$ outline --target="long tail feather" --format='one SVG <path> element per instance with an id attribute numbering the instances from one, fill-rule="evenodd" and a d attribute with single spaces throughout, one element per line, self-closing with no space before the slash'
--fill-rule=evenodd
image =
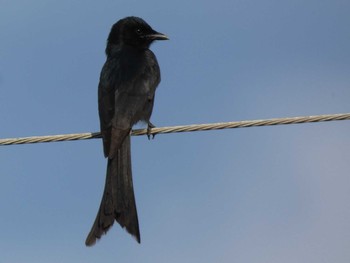
<path id="1" fill-rule="evenodd" d="M 140 236 L 137 212 L 134 194 L 132 177 L 131 158 L 130 136 L 127 136 L 115 155 L 112 159 L 108 159 L 107 172 L 104 192 L 103 195 L 99 210 L 91 230 L 87 237 L 85 244 L 88 246 L 93 246 L 96 242 L 96 240 L 101 238 L 102 235 L 107 233 L 107 232 L 113 224 L 115 220 L 132 235 L 136 238 L 136 239 L 140 244 Z"/>

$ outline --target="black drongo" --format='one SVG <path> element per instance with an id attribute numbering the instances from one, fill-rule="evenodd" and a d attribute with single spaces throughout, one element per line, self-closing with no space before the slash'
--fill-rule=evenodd
<path id="1" fill-rule="evenodd" d="M 154 102 L 155 91 L 160 81 L 160 69 L 155 55 L 149 48 L 153 40 L 168 40 L 167 36 L 155 31 L 143 20 L 137 17 L 127 17 L 114 24 L 108 37 L 106 51 L 107 59 L 101 71 L 98 93 L 98 103 L 101 131 L 103 142 L 104 154 L 108 159 L 105 187 L 98 214 L 85 242 L 87 246 L 92 246 L 113 224 L 115 220 L 140 242 L 140 236 L 138 220 L 133 188 L 130 146 L 130 133 L 133 125 L 140 121 L 146 122 L 149 128 L 153 127 L 150 120 Z"/>

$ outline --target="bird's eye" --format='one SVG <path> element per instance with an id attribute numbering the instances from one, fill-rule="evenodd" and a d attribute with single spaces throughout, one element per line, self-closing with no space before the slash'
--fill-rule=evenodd
<path id="1" fill-rule="evenodd" d="M 138 28 L 137 30 L 136 28 L 136 33 L 140 35 L 141 33 L 142 35 L 142 29 Z"/>

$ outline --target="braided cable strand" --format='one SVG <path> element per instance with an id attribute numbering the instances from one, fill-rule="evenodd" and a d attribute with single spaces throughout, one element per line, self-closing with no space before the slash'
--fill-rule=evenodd
<path id="1" fill-rule="evenodd" d="M 231 122 L 191 125 L 177 126 L 153 128 L 148 133 L 152 135 L 161 134 L 187 132 L 202 131 L 215 130 L 227 129 L 251 127 L 281 125 L 296 124 L 318 122 L 346 120 L 350 120 L 350 113 L 346 113 L 342 114 L 331 114 L 327 115 L 305 116 L 300 117 L 278 118 L 258 120 Z M 66 135 L 37 136 L 17 138 L 0 139 L 0 146 L 20 144 L 26 144 L 50 142 L 70 141 L 79 140 L 84 140 L 97 138 L 101 138 L 101 135 L 98 131 L 93 133 L 65 134 Z M 132 136 L 147 135 L 147 129 L 132 130 Z"/>

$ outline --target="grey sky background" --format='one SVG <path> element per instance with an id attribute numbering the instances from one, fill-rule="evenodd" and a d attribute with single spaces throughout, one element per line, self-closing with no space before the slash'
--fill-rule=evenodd
<path id="1" fill-rule="evenodd" d="M 0 262 L 52 263 L 57 262 L 335 262 L 350 262 L 350 226 L 350 121 L 162 135 L 149 142 L 145 136 L 132 138 L 134 184 L 141 230 L 141 246 L 116 224 L 93 248 L 86 248 L 84 242 L 98 209 L 103 190 L 106 165 L 100 140 L 0 147 Z M 350 112 L 350 1 L 327 1 L 228 1 L 32 1 L 0 0 L 0 138 L 98 131 L 97 88 L 101 68 L 105 60 L 104 50 L 107 36 L 113 23 L 128 15 L 142 16 L 154 29 L 170 36 L 171 41 L 155 43 L 152 47 L 161 67 L 162 80 L 157 93 L 152 122 L 158 126 L 163 126 Z"/>

